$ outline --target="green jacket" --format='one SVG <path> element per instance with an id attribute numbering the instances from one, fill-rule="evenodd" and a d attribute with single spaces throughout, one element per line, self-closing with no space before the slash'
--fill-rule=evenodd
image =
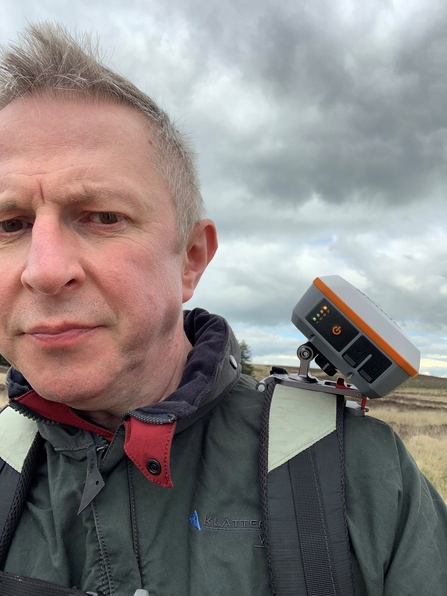
<path id="1" fill-rule="evenodd" d="M 123 424 L 109 443 L 92 430 L 49 420 L 40 412 L 34 392 L 13 400 L 13 408 L 36 419 L 44 442 L 44 450 L 21 519 L 10 548 L 4 570 L 86 590 L 101 591 L 107 596 L 131 596 L 137 588 L 145 588 L 151 596 L 264 596 L 271 595 L 261 534 L 258 470 L 259 432 L 263 397 L 252 378 L 240 376 L 240 366 L 233 368 L 238 346 L 228 327 L 219 319 L 220 344 L 206 314 L 194 312 L 196 333 L 194 370 L 186 371 L 181 385 L 194 384 L 194 400 L 200 393 L 200 405 L 183 419 L 180 413 L 169 450 L 167 427 L 174 431 L 167 409 L 158 414 L 145 410 L 128 415 L 140 424 L 131 429 L 143 453 L 143 460 L 131 444 L 129 426 Z M 447 595 L 447 516 L 444 503 L 419 471 L 400 440 L 388 426 L 370 417 L 345 416 L 346 505 L 357 596 Z M 87 469 L 92 460 L 98 465 L 105 485 L 79 515 Z M 155 460 L 161 464 L 161 472 L 153 475 L 140 463 L 145 459 Z M 202 357 L 209 361 L 210 345 L 218 345 L 211 368 L 200 366 Z M 180 412 L 178 396 L 170 400 L 172 411 Z M 165 424 L 148 422 L 158 416 Z M 197 383 L 197 371 L 207 378 Z"/>

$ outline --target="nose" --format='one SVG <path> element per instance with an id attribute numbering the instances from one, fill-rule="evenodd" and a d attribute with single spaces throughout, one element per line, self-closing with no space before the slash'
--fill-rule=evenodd
<path id="1" fill-rule="evenodd" d="M 80 262 L 79 247 L 77 242 L 70 231 L 64 228 L 63 224 L 54 217 L 49 216 L 40 219 L 36 218 L 31 233 L 31 237 L 26 265 L 21 277 L 22 284 L 31 291 L 50 296 L 59 294 L 78 287 L 85 281 L 85 272 Z"/>

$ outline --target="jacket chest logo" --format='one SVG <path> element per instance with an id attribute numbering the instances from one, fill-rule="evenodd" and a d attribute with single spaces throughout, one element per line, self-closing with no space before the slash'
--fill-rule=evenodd
<path id="1" fill-rule="evenodd" d="M 199 530 L 245 531 L 246 530 L 259 531 L 262 527 L 262 521 L 257 519 L 234 519 L 230 517 L 222 517 L 206 516 L 200 517 L 197 511 L 195 509 L 188 521 L 192 526 Z"/>

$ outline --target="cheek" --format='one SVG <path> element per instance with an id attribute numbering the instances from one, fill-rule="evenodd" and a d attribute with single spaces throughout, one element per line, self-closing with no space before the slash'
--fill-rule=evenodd
<path id="1" fill-rule="evenodd" d="M 167 311 L 182 309 L 182 287 L 181 262 L 175 257 L 168 258 L 158 255 L 150 256 L 146 254 L 138 255 L 131 253 L 121 252 L 119 265 L 109 269 L 104 279 L 103 285 L 106 302 L 112 301 L 111 308 L 120 310 L 122 316 L 136 320 L 140 319 L 154 322 L 158 319 L 162 320 Z"/>
<path id="2" fill-rule="evenodd" d="M 20 280 L 20 274 L 15 274 L 10 271 L 5 271 L 0 274 L 0 333 L 3 334 L 4 330 L 8 328 L 8 324 L 16 310 L 22 308 L 21 306 L 20 297 L 23 290 L 23 287 Z"/>

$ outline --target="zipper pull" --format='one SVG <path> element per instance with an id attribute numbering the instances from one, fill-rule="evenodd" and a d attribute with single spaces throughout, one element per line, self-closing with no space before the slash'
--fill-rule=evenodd
<path id="1" fill-rule="evenodd" d="M 87 449 L 87 472 L 84 489 L 79 508 L 77 514 L 79 515 L 93 500 L 105 485 L 105 483 L 98 468 L 98 462 L 97 449 L 96 445 L 93 445 Z"/>

